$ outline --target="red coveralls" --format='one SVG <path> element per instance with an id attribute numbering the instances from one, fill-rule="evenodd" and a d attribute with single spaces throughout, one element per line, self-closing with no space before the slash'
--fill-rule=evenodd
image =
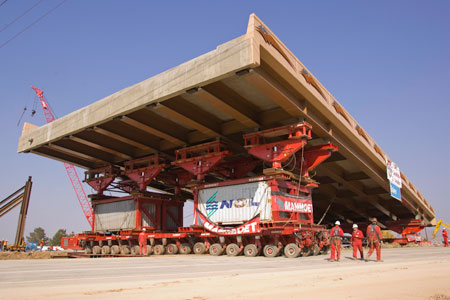
<path id="1" fill-rule="evenodd" d="M 330 232 L 331 240 L 331 254 L 330 261 L 334 261 L 335 259 L 335 250 L 337 254 L 337 260 L 341 259 L 340 258 L 341 242 L 341 238 L 343 237 L 344 233 L 342 229 L 337 225 L 336 226 L 332 228 Z"/>
<path id="2" fill-rule="evenodd" d="M 444 247 L 449 247 L 448 236 L 448 234 L 446 230 L 443 230 L 442 235 L 443 235 L 444 243 Z"/>
<path id="3" fill-rule="evenodd" d="M 353 247 L 353 255 L 354 259 L 357 259 L 357 251 L 359 250 L 361 258 L 362 259 L 364 258 L 362 244 L 362 240 L 364 237 L 364 236 L 361 230 L 357 229 L 358 230 L 353 231 L 351 241 L 351 243 Z"/>
<path id="4" fill-rule="evenodd" d="M 381 261 L 381 253 L 380 242 L 382 238 L 381 230 L 379 226 L 374 224 L 370 224 L 367 228 L 367 230 L 366 234 L 368 238 L 368 242 L 370 246 L 370 249 L 367 256 L 367 260 L 370 257 L 374 250 L 375 247 L 376 251 L 377 257 L 377 261 Z"/>
<path id="5" fill-rule="evenodd" d="M 146 256 L 147 252 L 146 250 L 147 244 L 147 240 L 145 232 L 141 232 L 139 235 L 139 254 L 142 255 L 143 255 L 143 252 Z"/>

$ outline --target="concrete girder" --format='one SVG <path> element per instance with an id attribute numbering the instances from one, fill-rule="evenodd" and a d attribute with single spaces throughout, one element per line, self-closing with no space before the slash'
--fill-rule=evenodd
<path id="1" fill-rule="evenodd" d="M 125 116 L 120 120 L 123 122 L 129 125 L 139 129 L 157 137 L 168 141 L 175 146 L 181 146 L 186 145 L 186 141 L 181 140 L 166 133 L 162 131 L 156 129 L 138 121 L 130 117 L 126 116 Z"/>
<path id="2" fill-rule="evenodd" d="M 200 99 L 205 102 L 229 115 L 231 117 L 235 119 L 245 127 L 248 128 L 256 128 L 260 126 L 255 120 L 248 116 L 250 112 L 243 113 L 236 105 L 236 107 L 231 104 L 204 89 L 199 88 L 197 92 L 194 94 L 196 98 Z"/>
<path id="3" fill-rule="evenodd" d="M 353 192 L 360 197 L 367 200 L 372 205 L 376 208 L 381 212 L 390 218 L 394 221 L 398 219 L 394 214 L 382 206 L 378 201 L 377 197 L 375 196 L 364 193 L 364 186 L 357 182 L 349 182 L 344 179 L 344 171 L 338 166 L 334 164 L 328 164 L 326 168 L 321 168 L 320 171 L 321 173 L 334 180 L 345 188 Z"/>
<path id="4" fill-rule="evenodd" d="M 93 130 L 99 133 L 129 145 L 140 149 L 141 150 L 146 151 L 150 153 L 155 153 L 159 152 L 159 150 L 148 146 L 141 143 L 128 138 L 124 137 L 109 130 L 98 127 L 94 127 Z"/>
<path id="5" fill-rule="evenodd" d="M 126 154 L 108 147 L 103 146 L 98 143 L 99 142 L 95 143 L 78 137 L 72 135 L 69 138 L 74 141 L 99 150 L 110 153 L 111 154 L 125 160 L 131 160 L 133 157 Z"/>

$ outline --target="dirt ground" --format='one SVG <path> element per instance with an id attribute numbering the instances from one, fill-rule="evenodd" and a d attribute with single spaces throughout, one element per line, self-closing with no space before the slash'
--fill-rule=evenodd
<path id="1" fill-rule="evenodd" d="M 18 252 L 12 252 L 9 251 L 5 252 L 0 252 L 0 260 L 14 260 L 35 259 L 48 259 L 56 257 L 58 258 L 67 257 L 67 252 L 47 251 L 40 251 Z"/>
<path id="2" fill-rule="evenodd" d="M 328 255 L 294 259 L 257 257 L 255 258 L 222 256 L 218 257 L 189 255 L 137 257 L 133 258 L 69 259 L 34 260 L 30 261 L 13 260 L 0 262 L 0 299 L 129 299 L 133 298 L 148 299 L 204 300 L 215 299 L 368 299 L 372 300 L 385 299 L 405 299 L 450 300 L 450 249 L 441 247 L 409 247 L 384 249 L 381 255 L 385 262 L 379 263 L 372 261 L 351 260 L 351 252 L 344 249 L 340 262 L 328 263 Z"/>

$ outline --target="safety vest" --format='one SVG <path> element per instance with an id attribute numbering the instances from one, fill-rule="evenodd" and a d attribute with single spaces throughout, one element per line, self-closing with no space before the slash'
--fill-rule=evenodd
<path id="1" fill-rule="evenodd" d="M 339 234 L 339 227 L 334 227 L 333 229 L 332 239 L 338 239 L 340 240 L 341 238 Z"/>
<path id="2" fill-rule="evenodd" d="M 333 236 L 339 236 L 339 228 L 335 227 L 334 229 L 334 233 Z"/>
<path id="3" fill-rule="evenodd" d="M 371 224 L 370 227 L 370 234 L 374 234 L 376 237 L 378 241 L 379 239 L 379 238 L 377 233 L 375 229 L 375 226 L 377 225 Z"/>

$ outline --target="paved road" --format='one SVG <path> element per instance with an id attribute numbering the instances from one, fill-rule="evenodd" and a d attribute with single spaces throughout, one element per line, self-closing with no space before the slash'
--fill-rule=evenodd
<path id="1" fill-rule="evenodd" d="M 67 290 L 76 287 L 85 287 L 108 288 L 112 286 L 119 287 L 132 284 L 138 280 L 152 283 L 186 279 L 223 276 L 233 276 L 249 274 L 273 274 L 292 271 L 319 269 L 347 268 L 364 267 L 380 264 L 373 261 L 369 262 L 351 260 L 351 254 L 349 250 L 344 250 L 340 262 L 329 263 L 328 256 L 321 256 L 291 259 L 282 257 L 272 258 L 259 257 L 251 258 L 242 256 L 234 257 L 220 256 L 220 257 L 188 255 L 137 257 L 130 258 L 74 259 L 20 260 L 0 261 L 0 290 L 5 291 L 35 289 L 39 291 L 54 289 L 63 287 Z M 450 257 L 450 249 L 430 247 L 432 248 L 420 248 L 382 249 L 383 265 L 402 262 L 408 263 L 421 262 L 429 258 L 436 260 L 442 259 L 448 261 Z M 375 255 L 371 255 L 373 260 Z"/>

